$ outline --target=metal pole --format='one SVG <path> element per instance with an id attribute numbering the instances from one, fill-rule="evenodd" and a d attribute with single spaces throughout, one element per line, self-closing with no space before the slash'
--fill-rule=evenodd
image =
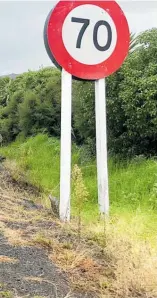
<path id="1" fill-rule="evenodd" d="M 96 140 L 97 162 L 97 170 L 98 192 L 98 200 L 100 213 L 103 214 L 108 215 L 109 211 L 109 204 L 108 183 L 108 176 L 107 155 L 107 139 L 106 118 L 106 88 L 105 79 L 100 79 L 95 82 L 95 102 L 96 124 Z"/>
<path id="2" fill-rule="evenodd" d="M 67 72 L 63 69 L 62 68 L 61 85 L 61 143 L 60 166 L 60 208 L 59 206 L 60 219 L 63 221 L 69 221 L 70 219 L 70 204 L 71 182 L 71 116 L 72 94 L 72 76 Z"/>

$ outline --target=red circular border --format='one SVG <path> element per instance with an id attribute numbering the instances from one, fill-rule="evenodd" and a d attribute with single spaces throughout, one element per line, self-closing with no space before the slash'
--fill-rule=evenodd
<path id="1" fill-rule="evenodd" d="M 129 48 L 130 36 L 128 24 L 125 16 L 123 12 L 119 6 L 115 1 L 92 1 L 88 0 L 86 1 L 61 1 L 56 5 L 51 14 L 48 21 L 47 28 L 47 39 L 50 50 L 57 63 L 68 72 L 74 76 L 83 79 L 90 80 L 94 80 L 106 77 L 110 75 L 120 68 L 122 64 L 128 53 Z M 70 11 L 79 6 L 86 4 L 91 4 L 96 5 L 108 12 L 113 20 L 115 24 L 117 32 L 117 43 L 115 48 L 113 52 L 109 58 L 101 63 L 94 65 L 88 65 L 81 63 L 77 61 L 69 54 L 64 45 L 62 38 L 62 29 L 64 21 Z"/>

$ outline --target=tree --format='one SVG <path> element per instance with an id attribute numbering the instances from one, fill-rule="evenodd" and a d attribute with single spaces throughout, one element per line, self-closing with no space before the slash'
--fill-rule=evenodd
<path id="1" fill-rule="evenodd" d="M 109 152 L 128 155 L 143 154 L 156 154 L 157 142 L 157 135 L 156 131 L 157 119 L 157 91 L 156 87 L 157 83 L 157 28 L 143 32 L 137 36 L 131 35 L 131 51 L 123 65 L 117 72 L 107 78 L 107 104 L 108 144 Z M 89 138 L 95 145 L 95 130 L 94 107 L 94 91 L 93 84 L 88 82 L 84 83 L 78 82 L 76 85 L 74 92 L 74 126 L 81 142 L 86 143 Z"/>
<path id="2" fill-rule="evenodd" d="M 2 106 L 6 106 L 8 103 L 9 97 L 10 93 L 9 95 L 9 90 L 11 83 L 12 80 L 8 77 L 3 77 L 5 78 L 1 78 L 0 81 L 0 105 Z"/>
<path id="3" fill-rule="evenodd" d="M 116 92 L 117 96 L 115 103 L 112 102 L 112 105 L 113 109 L 109 111 L 112 119 L 110 119 L 110 127 L 112 134 L 111 142 L 110 143 L 115 152 L 123 152 L 130 155 L 139 154 L 156 154 L 157 142 L 157 135 L 156 131 L 157 119 L 157 91 L 156 87 L 157 83 L 157 29 L 152 29 L 142 33 L 136 38 L 139 45 L 128 57 L 120 71 L 121 80 L 119 82 L 119 88 Z M 120 117 L 120 125 L 121 129 L 114 126 L 114 122 Z M 117 108 L 117 115 L 113 118 L 113 110 Z M 113 102 L 113 99 L 109 99 Z M 110 103 L 109 102 L 111 108 L 111 102 Z M 120 109 L 118 110 L 118 105 Z"/>
<path id="4" fill-rule="evenodd" d="M 24 99 L 22 103 L 20 104 L 18 108 L 19 116 L 19 128 L 22 133 L 25 137 L 28 136 L 32 135 L 38 131 L 38 126 L 39 116 L 37 112 L 38 106 L 40 103 L 38 98 L 36 94 L 31 91 L 27 91 L 24 95 Z"/>
<path id="5" fill-rule="evenodd" d="M 76 81 L 74 82 L 73 95 L 73 124 L 74 130 L 78 144 L 84 144 L 88 147 L 91 147 L 91 153 L 94 154 L 95 152 L 95 98 L 94 83 L 92 82 L 82 82 Z"/>
<path id="6" fill-rule="evenodd" d="M 1 109 L 0 125 L 1 133 L 4 139 L 4 141 L 10 141 L 14 140 L 17 135 L 18 135 L 19 131 L 18 123 L 19 123 L 18 105 L 22 102 L 23 98 L 23 92 L 18 91 L 14 93 L 14 94 L 10 99 L 10 100 L 6 106 Z"/>

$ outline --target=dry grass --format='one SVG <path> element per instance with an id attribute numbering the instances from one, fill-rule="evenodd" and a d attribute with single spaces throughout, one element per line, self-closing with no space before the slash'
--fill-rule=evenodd
<path id="1" fill-rule="evenodd" d="M 113 254 L 112 256 L 115 260 L 115 271 L 114 269 L 115 278 L 112 284 L 112 288 L 114 288 L 116 294 L 123 297 L 127 297 L 132 295 L 132 292 L 135 296 L 135 294 L 144 295 L 144 293 L 147 293 L 147 297 L 152 297 L 152 295 L 157 296 L 157 256 L 153 254 L 149 247 L 146 243 L 132 243 L 131 241 L 127 242 L 123 240 L 121 243 L 116 241 L 116 242 L 112 242 L 112 246 L 108 247 L 109 251 Z M 117 250 L 116 250 L 116 243 L 117 242 Z"/>
<path id="2" fill-rule="evenodd" d="M 10 263 L 14 264 L 18 262 L 18 259 L 12 258 L 4 255 L 0 255 L 0 263 Z"/>
<path id="3" fill-rule="evenodd" d="M 96 288 L 99 291 L 100 286 L 99 279 L 104 280 L 103 274 L 104 272 L 104 267 L 97 263 L 97 261 L 92 258 L 90 254 L 91 254 L 91 250 L 84 245 L 78 246 L 77 237 L 75 243 L 64 242 L 64 240 L 56 239 L 51 236 L 52 235 L 51 231 L 44 231 L 43 233 L 39 232 L 34 235 L 33 241 L 34 243 L 43 247 L 47 249 L 49 253 L 49 259 L 65 272 L 67 273 L 71 281 L 72 288 L 81 290 L 87 292 L 87 291 L 91 292 L 95 292 Z M 64 231 L 62 231 L 62 232 L 64 236 Z M 67 228 L 64 226 L 65 230 Z"/>
<path id="4" fill-rule="evenodd" d="M 40 283 L 45 282 L 45 280 L 43 278 L 34 276 L 27 276 L 29 277 L 24 277 L 24 280 L 35 282 L 39 282 Z M 46 280 L 46 282 L 50 282 L 48 281 Z"/>
<path id="5" fill-rule="evenodd" d="M 12 160 L 11 162 L 9 161 L 5 161 L 5 168 L 8 169 L 11 175 L 14 180 L 22 182 L 26 181 L 26 175 L 22 174 L 24 173 L 24 170 L 21 164 L 20 167 L 18 166 L 16 162 Z"/>
<path id="6" fill-rule="evenodd" d="M 95 297 L 118 297 L 136 297 L 140 296 L 150 298 L 157 297 L 157 257 L 156 252 L 148 243 L 140 241 L 135 242 L 134 237 L 130 238 L 131 230 L 122 236 L 118 231 L 119 227 L 113 229 L 113 225 L 109 222 L 106 228 L 106 248 L 102 247 L 104 252 L 101 256 L 101 260 L 97 259 L 97 252 L 95 248 L 90 246 L 90 241 L 82 244 L 78 246 L 77 239 L 76 237 L 76 243 L 72 242 L 66 242 L 60 238 L 57 239 L 56 234 L 58 231 L 58 235 L 64 235 L 64 229 L 66 232 L 66 226 L 59 226 L 57 231 L 50 229 L 38 228 L 38 223 L 36 220 L 36 231 L 32 233 L 29 224 L 26 230 L 32 235 L 30 239 L 25 236 L 25 231 L 21 230 L 15 230 L 5 227 L 4 233 L 11 243 L 15 245 L 38 245 L 48 250 L 50 259 L 59 267 L 63 270 L 68 273 L 72 284 L 72 288 L 84 291 L 91 291 L 97 293 Z M 103 225 L 98 225 L 92 232 L 92 238 L 94 239 L 91 243 L 99 243 L 99 248 L 103 243 L 104 232 L 103 229 Z M 84 237 L 88 238 L 88 232 L 91 239 L 91 231 L 84 229 Z M 70 232 L 70 227 L 68 224 L 68 229 Z M 72 231 L 75 227 L 71 227 Z M 32 224 L 35 228 L 35 223 Z"/>
<path id="7" fill-rule="evenodd" d="M 25 246 L 29 245 L 29 243 L 27 239 L 23 239 L 23 237 L 25 233 L 25 231 L 23 230 L 16 230 L 5 227 L 3 230 L 4 235 L 8 240 L 8 241 L 11 245 L 18 246 Z"/>
<path id="8" fill-rule="evenodd" d="M 58 249 L 54 253 L 49 255 L 50 260 L 51 260 L 57 264 L 63 270 L 68 273 L 72 284 L 73 289 L 77 290 L 75 289 L 81 290 L 87 292 L 95 292 L 95 290 L 99 291 L 99 282 L 100 276 L 103 280 L 103 267 L 99 265 L 84 251 L 77 252 L 73 250 L 65 250 L 63 251 Z"/>
<path id="9" fill-rule="evenodd" d="M 111 297 L 131 297 L 129 298 L 137 297 L 148 298 L 157 297 L 157 252 L 156 247 L 152 247 L 150 242 L 142 240 L 137 237 L 137 232 L 134 228 L 135 226 L 125 224 L 122 231 L 121 221 L 116 220 L 117 225 L 110 222 L 106 222 L 106 230 L 104 235 L 104 229 L 103 224 L 98 224 L 97 226 L 91 227 L 90 231 L 87 232 L 91 234 L 91 230 L 92 228 L 93 237 L 102 245 L 104 236 L 106 238 L 106 247 L 104 247 L 104 257 L 107 261 L 108 265 L 108 269 L 110 272 L 111 279 L 106 280 L 107 285 L 102 282 L 102 292 L 100 296 L 106 298 L 103 287 L 107 289 Z"/>
<path id="10" fill-rule="evenodd" d="M 45 248 L 52 249 L 53 245 L 53 240 L 51 239 L 46 238 L 43 233 L 39 232 L 35 234 L 33 239 L 32 240 L 34 244 L 38 244 L 43 247 Z"/>
<path id="11" fill-rule="evenodd" d="M 139 226 L 137 218 L 127 224 L 125 220 L 119 219 L 113 219 L 106 222 L 105 231 L 103 222 L 89 226 L 83 226 L 81 244 L 78 243 L 77 230 L 77 223 L 65 225 L 54 219 L 47 211 L 41 210 L 33 211 L 24 209 L 21 204 L 24 193 L 7 183 L 3 180 L 3 186 L 0 187 L 0 229 L 8 240 L 13 245 L 36 245 L 41 246 L 48 251 L 49 257 L 56 265 L 67 273 L 71 281 L 72 289 L 80 289 L 85 292 L 92 291 L 96 297 L 105 298 L 132 298 L 136 297 L 149 298 L 153 298 L 157 297 L 157 244 L 153 248 L 148 241 L 143 241 L 139 236 Z M 44 282 L 36 277 L 35 277 L 25 277 L 35 282 Z M 14 224 L 16 221 L 19 225 L 17 230 L 7 224 Z M 9 262 L 6 256 L 1 256 L 0 262 Z M 21 224 L 26 224 L 25 228 Z"/>

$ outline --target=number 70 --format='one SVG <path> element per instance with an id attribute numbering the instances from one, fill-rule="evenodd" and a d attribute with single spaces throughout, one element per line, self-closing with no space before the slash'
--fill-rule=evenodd
<path id="1" fill-rule="evenodd" d="M 107 21 L 101 20 L 95 24 L 93 32 L 93 40 L 94 46 L 95 46 L 97 50 L 102 51 L 106 51 L 110 48 L 112 40 L 112 32 L 110 24 Z M 72 17 L 71 20 L 73 22 L 79 23 L 83 24 L 83 25 L 79 33 L 76 44 L 76 48 L 81 48 L 81 44 L 83 36 L 85 32 L 85 31 L 89 25 L 90 24 L 90 20 L 88 19 L 79 18 L 75 17 Z M 98 30 L 100 26 L 105 26 L 108 32 L 108 38 L 106 43 L 104 46 L 100 46 L 98 42 Z"/>

